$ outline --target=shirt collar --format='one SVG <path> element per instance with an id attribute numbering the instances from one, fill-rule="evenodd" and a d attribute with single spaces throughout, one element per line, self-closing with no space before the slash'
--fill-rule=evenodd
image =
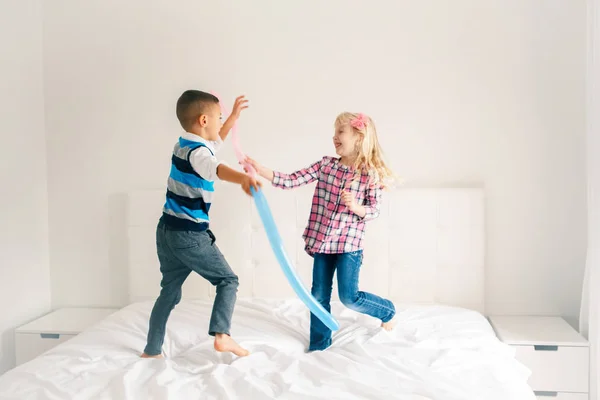
<path id="1" fill-rule="evenodd" d="M 208 147 L 209 147 L 210 150 L 214 152 L 215 148 L 215 146 L 223 141 L 220 138 L 216 141 L 210 141 L 203 138 L 197 135 L 187 132 L 183 132 L 181 136 L 184 139 L 195 142 L 201 143 Z"/>

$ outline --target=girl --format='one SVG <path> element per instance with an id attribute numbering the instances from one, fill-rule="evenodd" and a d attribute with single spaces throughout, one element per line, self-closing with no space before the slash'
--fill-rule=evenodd
<path id="1" fill-rule="evenodd" d="M 395 308 L 392 302 L 372 294 L 358 290 L 359 271 L 362 263 L 365 222 L 379 216 L 381 194 L 384 182 L 393 175 L 384 162 L 373 121 L 367 115 L 344 112 L 336 118 L 333 142 L 338 158 L 325 157 L 306 168 L 290 174 L 275 172 L 248 158 L 247 160 L 261 176 L 270 181 L 276 188 L 291 189 L 317 181 L 308 224 L 303 234 L 306 252 L 314 258 L 312 294 L 329 313 L 334 273 L 337 269 L 339 296 L 342 303 L 348 308 L 381 319 L 383 329 L 392 330 Z M 311 313 L 309 351 L 324 350 L 330 346 L 332 331 Z"/>

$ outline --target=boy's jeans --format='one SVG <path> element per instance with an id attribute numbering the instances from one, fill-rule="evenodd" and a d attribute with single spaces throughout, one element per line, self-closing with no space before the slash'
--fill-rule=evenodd
<path id="1" fill-rule="evenodd" d="M 156 234 L 157 251 L 162 275 L 160 294 L 155 303 L 150 317 L 147 344 L 144 352 L 148 355 L 160 355 L 165 335 L 166 324 L 172 310 L 181 299 L 183 283 L 192 271 L 198 273 L 216 287 L 216 294 L 209 326 L 209 334 L 213 336 L 217 333 L 230 334 L 231 321 L 237 293 L 238 283 L 238 277 L 231 269 L 215 243 L 215 238 L 210 230 L 198 232 L 194 231 L 178 231 L 169 229 L 164 223 L 159 222 Z"/>
<path id="2" fill-rule="evenodd" d="M 347 307 L 355 311 L 366 314 L 386 322 L 390 321 L 395 316 L 395 308 L 392 302 L 370 293 L 358 291 L 359 274 L 363 256 L 362 249 L 351 253 L 331 254 L 322 254 L 318 253 L 314 255 L 312 294 L 326 310 L 330 312 L 330 303 L 334 273 L 337 268 L 338 289 L 341 302 Z M 311 313 L 310 338 L 309 351 L 323 350 L 330 346 L 332 333 L 330 329 Z"/>

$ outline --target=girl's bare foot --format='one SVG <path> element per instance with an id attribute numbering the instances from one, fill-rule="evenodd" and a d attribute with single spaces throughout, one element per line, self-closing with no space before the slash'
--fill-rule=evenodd
<path id="1" fill-rule="evenodd" d="M 249 351 L 243 348 L 234 341 L 229 335 L 225 334 L 219 334 L 221 333 L 215 335 L 214 347 L 216 351 L 221 352 L 230 352 L 240 357 L 246 356 L 250 354 Z"/>
<path id="2" fill-rule="evenodd" d="M 389 321 L 381 324 L 381 327 L 387 331 L 391 331 L 395 327 L 396 323 L 395 319 L 393 319 Z"/>
<path id="3" fill-rule="evenodd" d="M 158 359 L 163 358 L 162 354 L 154 355 L 148 355 L 145 353 L 144 353 L 139 357 L 144 358 L 153 358 Z"/>

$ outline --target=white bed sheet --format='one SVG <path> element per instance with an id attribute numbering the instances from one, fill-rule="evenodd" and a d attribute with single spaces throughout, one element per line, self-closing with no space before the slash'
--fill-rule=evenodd
<path id="1" fill-rule="evenodd" d="M 512 349 L 498 341 L 486 319 L 476 312 L 443 306 L 399 307 L 397 328 L 390 333 L 380 329 L 375 319 L 355 313 L 334 302 L 333 310 L 341 325 L 341 330 L 335 333 L 333 346 L 325 352 L 305 353 L 308 342 L 309 313 L 299 300 L 238 300 L 234 316 L 233 336 L 253 353 L 249 357 L 241 358 L 214 352 L 207 329 L 211 306 L 208 302 L 183 301 L 173 311 L 167 327 L 165 346 L 166 359 L 140 359 L 139 355 L 145 344 L 148 319 L 153 302 L 133 303 L 72 339 L 58 346 L 41 356 L 0 376 L 0 399 L 38 400 L 49 399 L 257 399 L 306 399 L 499 400 L 532 400 L 536 398 L 525 382 L 531 372 L 515 360 Z"/>

